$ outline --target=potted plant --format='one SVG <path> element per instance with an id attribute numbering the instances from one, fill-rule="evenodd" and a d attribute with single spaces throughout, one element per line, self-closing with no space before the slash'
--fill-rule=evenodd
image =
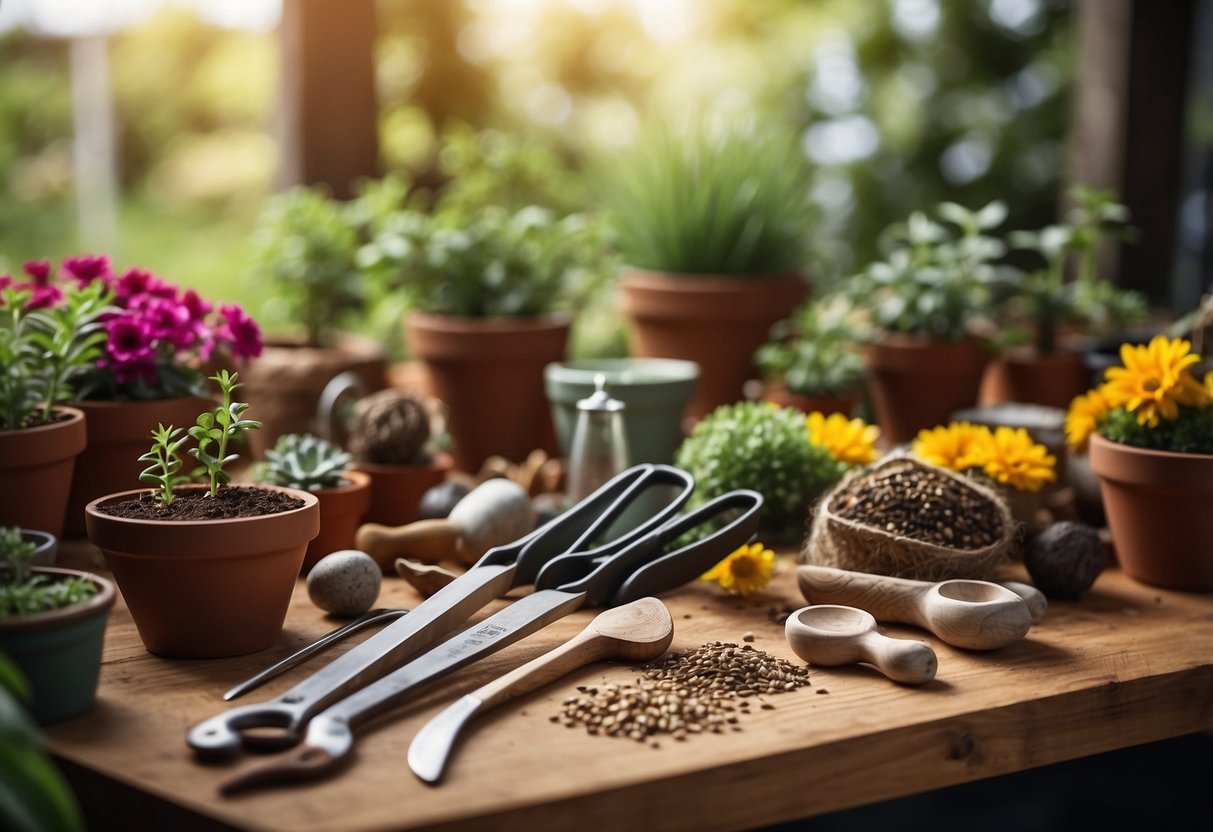
<path id="1" fill-rule="evenodd" d="M 736 488 L 749 488 L 763 494 L 762 525 L 764 534 L 777 539 L 799 539 L 804 532 L 810 505 L 854 467 L 875 461 L 878 430 L 858 419 L 851 420 L 840 414 L 811 413 L 807 417 L 798 410 L 753 401 L 721 406 L 699 422 L 677 452 L 676 465 L 694 476 L 697 485 L 690 504 L 698 505 Z"/>
<path id="2" fill-rule="evenodd" d="M 85 508 L 89 539 L 102 550 L 147 649 L 158 655 L 201 658 L 232 656 L 256 651 L 271 645 L 279 635 L 309 541 L 317 535 L 319 527 L 318 499 L 309 492 L 269 485 L 231 486 L 229 467 L 237 458 L 229 449 L 235 439 L 260 424 L 244 417 L 249 405 L 231 400 L 238 377 L 223 370 L 211 378 L 219 387 L 221 403 L 213 410 L 203 411 L 185 435 L 182 428 L 160 425 L 152 431 L 153 445 L 140 459 L 148 464 L 141 478 L 157 487 L 98 497 Z M 205 485 L 185 485 L 183 449 L 192 440 L 188 453 L 204 472 Z"/>
<path id="3" fill-rule="evenodd" d="M 42 723 L 71 717 L 87 709 L 94 699 L 98 682 L 104 631 L 116 595 L 112 583 L 100 577 L 75 570 L 32 566 L 37 546 L 16 527 L 0 527 L 0 650 L 9 655 L 28 681 L 32 693 L 31 714 Z"/>
<path id="4" fill-rule="evenodd" d="M 46 531 L 57 537 L 62 534 L 75 459 L 86 446 L 86 426 L 83 412 L 61 404 L 76 397 L 79 383 L 101 353 L 100 343 L 106 339 L 99 320 L 107 304 L 100 286 L 84 290 L 61 302 L 48 284 L 13 284 L 11 277 L 0 277 L 0 489 L 0 524 L 17 524 Z"/>
<path id="5" fill-rule="evenodd" d="M 1090 467 L 1099 480 L 1110 532 L 1120 565 L 1128 575 L 1151 585 L 1191 591 L 1213 591 L 1213 534 L 1207 525 L 1213 514 L 1213 374 L 1198 380 L 1192 372 L 1199 359 L 1188 341 L 1158 335 L 1146 345 L 1123 344 L 1120 365 L 1107 369 L 1103 383 L 1073 401 L 1066 418 L 1067 440 L 1075 450 L 1088 450 Z"/>
<path id="6" fill-rule="evenodd" d="M 356 373 L 368 391 L 386 387 L 387 354 L 379 342 L 338 329 L 339 323 L 367 310 L 367 292 L 356 263 L 362 223 L 372 221 L 361 215 L 370 209 L 365 202 L 342 203 L 330 198 L 319 188 L 298 186 L 273 197 L 261 215 L 254 233 L 253 265 L 257 273 L 268 278 L 274 289 L 279 318 L 301 327 L 301 332 L 269 340 L 261 356 L 246 369 L 244 382 L 248 399 L 263 417 L 264 430 L 251 436 L 253 457 L 261 458 L 282 433 L 311 433 L 321 393 L 329 380 L 346 371 Z"/>
<path id="7" fill-rule="evenodd" d="M 741 399 L 743 385 L 753 374 L 752 356 L 767 338 L 771 326 L 791 313 L 808 296 L 808 285 L 801 271 L 807 258 L 807 232 L 811 226 L 808 164 L 793 142 L 777 137 L 755 135 L 735 129 L 717 135 L 699 128 L 681 136 L 668 132 L 650 132 L 628 156 L 615 160 L 604 172 L 603 196 L 610 212 L 617 250 L 625 266 L 619 286 L 621 308 L 628 319 L 631 353 L 638 357 L 674 358 L 697 362 L 701 371 L 689 409 L 692 419 L 701 418 L 718 406 Z"/>
<path id="8" fill-rule="evenodd" d="M 770 329 L 770 340 L 755 353 L 754 361 L 762 373 L 764 384 L 763 399 L 780 405 L 795 407 L 806 413 L 815 411 L 850 415 L 861 397 L 865 381 L 864 365 L 856 346 L 862 339 L 862 327 L 854 318 L 850 306 L 841 295 L 828 299 L 807 301 L 792 317 L 778 322 Z"/>
<path id="9" fill-rule="evenodd" d="M 346 443 L 354 458 L 354 469 L 370 477 L 370 503 L 364 520 L 389 526 L 403 525 L 418 519 L 421 499 L 427 490 L 443 482 L 454 465 L 450 454 L 440 450 L 445 443 L 444 429 L 438 429 L 440 403 L 413 393 L 389 389 L 358 399 L 353 406 L 350 426 L 346 432 Z"/>
<path id="10" fill-rule="evenodd" d="M 995 201 L 974 212 L 954 203 L 943 203 L 937 208 L 938 222 L 917 211 L 903 224 L 886 230 L 889 255 L 852 279 L 850 289 L 856 302 L 870 309 L 876 332 L 862 348 L 873 409 L 885 439 L 893 445 L 911 440 L 920 429 L 948 421 L 951 412 L 975 404 L 990 350 L 978 331 L 990 318 L 994 288 L 1002 273 L 993 263 L 1005 253 L 1005 244 L 986 233 L 1002 224 L 1007 214 L 1004 204 Z"/>
<path id="11" fill-rule="evenodd" d="M 409 207 L 384 218 L 373 241 L 360 252 L 362 265 L 408 297 L 410 308 L 405 321 L 407 348 L 424 365 L 432 393 L 447 406 L 455 464 L 464 471 L 475 471 L 493 454 L 520 461 L 537 447 L 555 453 L 555 438 L 543 394 L 543 367 L 565 357 L 572 315 L 592 290 L 601 273 L 600 225 L 584 214 L 557 215 L 535 204 L 515 210 L 496 205 L 470 206 L 440 201 L 432 213 Z"/>
<path id="12" fill-rule="evenodd" d="M 335 445 L 313 435 L 283 434 L 267 453 L 265 462 L 260 468 L 258 480 L 275 485 L 308 491 L 315 494 L 319 502 L 319 534 L 309 542 L 301 571 L 306 574 L 319 559 L 335 551 L 353 548 L 355 532 L 371 505 L 371 479 L 368 474 L 350 469 L 353 457 Z"/>
<path id="13" fill-rule="evenodd" d="M 247 360 L 261 351 L 261 333 L 256 323 L 236 304 L 212 304 L 193 290 L 185 290 L 143 269 L 132 267 L 119 275 L 106 255 L 86 255 L 64 258 L 56 274 L 48 260 L 25 264 L 31 306 L 43 306 L 79 320 L 81 304 L 107 304 L 100 316 L 100 351 L 78 375 L 72 406 L 83 412 L 89 441 L 75 463 L 63 535 L 73 537 L 84 535 L 84 506 L 97 496 L 138 486 L 140 468 L 136 458 L 145 441 L 144 426 L 155 418 L 168 422 L 185 422 L 209 403 L 204 398 L 206 363 L 221 359 Z"/>
<path id="14" fill-rule="evenodd" d="M 1121 289 L 1096 277 L 1096 258 L 1100 242 L 1111 236 L 1127 236 L 1127 208 L 1114 202 L 1111 194 L 1077 187 L 1071 191 L 1075 203 L 1066 223 L 1051 225 L 1037 231 L 1017 231 L 1008 235 L 1012 248 L 1032 252 L 1044 264 L 1042 269 L 1019 275 L 1003 303 L 1003 351 L 988 368 L 983 398 L 990 402 L 1010 401 L 1040 404 L 1063 409 L 1090 385 L 1091 371 L 1087 354 L 1090 340 L 1143 320 L 1147 311 L 1146 299 L 1138 293 Z"/>

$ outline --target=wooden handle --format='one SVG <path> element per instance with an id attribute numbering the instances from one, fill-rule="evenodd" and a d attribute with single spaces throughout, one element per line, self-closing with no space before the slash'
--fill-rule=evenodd
<path id="1" fill-rule="evenodd" d="M 797 571 L 798 584 L 805 599 L 811 603 L 826 603 L 857 607 L 870 613 L 879 621 L 907 623 L 930 629 L 922 614 L 921 599 L 928 584 L 910 580 L 813 565 L 801 565 Z"/>
<path id="2" fill-rule="evenodd" d="M 930 681 L 935 677 L 938 665 L 937 657 L 929 645 L 922 642 L 905 639 L 895 639 L 873 631 L 860 636 L 858 646 L 864 660 L 873 665 L 892 681 L 908 684 L 923 684 Z"/>
<path id="3" fill-rule="evenodd" d="M 1047 611 L 1048 602 L 1046 596 L 1038 589 L 1030 585 L 1013 581 L 999 581 L 1000 585 L 1020 596 L 1026 602 L 1029 612 L 1032 625 L 1038 623 L 1044 618 Z"/>
<path id="4" fill-rule="evenodd" d="M 376 561 L 385 573 L 393 574 L 395 558 L 405 558 L 426 563 L 456 559 L 459 553 L 460 535 L 457 526 L 444 519 L 419 521 L 401 526 L 394 527 L 371 523 L 360 525 L 355 536 L 355 548 L 367 553 Z"/>

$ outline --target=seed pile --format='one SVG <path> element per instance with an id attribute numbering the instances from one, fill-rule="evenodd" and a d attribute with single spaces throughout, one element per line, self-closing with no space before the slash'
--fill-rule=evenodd
<path id="1" fill-rule="evenodd" d="M 642 742 L 658 734 L 671 734 L 675 740 L 685 740 L 689 733 L 741 731 L 739 716 L 749 712 L 749 697 L 785 692 L 810 684 L 807 669 L 750 647 L 713 641 L 692 651 L 675 654 L 644 669 L 644 675 L 634 684 L 579 688 L 579 695 L 565 698 L 561 716 L 551 718 L 568 726 L 584 725 L 589 734 L 627 737 Z M 774 707 L 765 703 L 760 707 L 767 709 Z"/>
<path id="2" fill-rule="evenodd" d="M 870 477 L 857 478 L 835 495 L 831 507 L 836 515 L 892 534 L 946 547 L 977 550 L 990 546 L 1000 541 L 1001 525 L 998 509 L 986 498 L 953 478 L 929 469 L 916 467 L 904 469 L 895 467 Z"/>

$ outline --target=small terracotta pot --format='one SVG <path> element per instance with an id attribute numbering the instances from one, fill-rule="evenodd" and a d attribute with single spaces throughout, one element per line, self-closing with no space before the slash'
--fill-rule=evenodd
<path id="1" fill-rule="evenodd" d="M 638 357 L 683 359 L 699 364 L 699 378 L 688 412 L 697 421 L 719 406 L 743 399 L 743 384 L 756 375 L 752 354 L 769 339 L 770 326 L 789 315 L 808 298 L 808 284 L 797 274 L 779 274 L 746 276 L 667 273 L 628 269 L 619 282 L 619 306 L 630 321 L 629 336 L 632 355 Z"/>
<path id="2" fill-rule="evenodd" d="M 199 521 L 161 521 L 118 518 L 101 512 L 99 507 L 144 495 L 148 490 L 135 490 L 98 498 L 85 507 L 88 538 L 102 550 L 147 649 L 157 655 L 191 658 L 227 657 L 254 652 L 272 645 L 279 636 L 309 541 L 319 533 L 319 499 L 309 492 L 266 485 L 258 487 L 285 492 L 305 502 L 299 509 L 256 517 Z M 189 485 L 180 491 L 205 487 Z"/>
<path id="3" fill-rule="evenodd" d="M 868 383 L 872 405 L 884 441 L 893 446 L 912 440 L 921 429 L 947 423 L 952 412 L 975 405 L 989 354 L 976 340 L 944 341 L 891 333 L 863 346 L 862 352 L 868 371 Z"/>
<path id="4" fill-rule="evenodd" d="M 785 407 L 793 407 L 805 413 L 819 412 L 825 415 L 837 413 L 850 417 L 858 403 L 858 395 L 803 395 L 795 393 L 782 386 L 765 387 L 762 396 L 763 400 Z"/>
<path id="5" fill-rule="evenodd" d="M 184 396 L 148 401 L 78 401 L 71 405 L 84 413 L 89 443 L 76 459 L 64 528 L 64 537 L 83 537 L 85 533 L 84 506 L 100 496 L 141 487 L 139 476 L 147 465 L 138 458 L 150 448 L 152 430 L 159 424 L 188 428 L 194 424 L 199 414 L 214 407 L 216 402 L 199 397 Z"/>
<path id="6" fill-rule="evenodd" d="M 87 710 L 94 700 L 99 677 L 104 632 L 116 595 L 113 583 L 96 575 L 69 569 L 37 567 L 32 571 L 55 578 L 84 577 L 99 587 L 97 594 L 84 603 L 71 607 L 18 618 L 0 619 L 0 650 L 11 657 L 30 684 L 32 715 L 40 722 L 51 722 L 67 718 Z"/>
<path id="7" fill-rule="evenodd" d="M 14 430 L 0 430 L 0 496 L 0 526 L 17 526 L 47 532 L 57 537 L 62 535 L 75 460 L 87 444 L 87 433 L 84 414 L 72 407 L 55 407 L 54 411 L 67 417 L 45 425 Z"/>
<path id="8" fill-rule="evenodd" d="M 319 502 L 319 534 L 309 542 L 301 571 L 306 575 L 319 559 L 333 552 L 354 547 L 355 532 L 365 516 L 371 504 L 371 476 L 359 471 L 346 471 L 342 485 L 313 491 Z"/>
<path id="9" fill-rule="evenodd" d="M 462 470 L 475 473 L 487 457 L 498 454 L 514 462 L 521 462 L 537 447 L 556 455 L 555 434 L 544 394 L 544 368 L 548 363 L 564 360 L 571 321 L 566 316 L 469 318 L 411 312 L 404 318 L 410 352 L 424 363 L 434 394 L 448 407 L 455 465 Z"/>
<path id="10" fill-rule="evenodd" d="M 1097 434 L 1090 437 L 1089 458 L 1092 471 L 1099 477 L 1110 531 L 1122 571 L 1141 582 L 1165 588 L 1203 592 L 1213 591 L 1213 455 L 1183 454 L 1145 449 L 1112 442 Z"/>
<path id="11" fill-rule="evenodd" d="M 370 504 L 363 521 L 392 526 L 402 525 L 420 519 L 419 510 L 421 498 L 428 489 L 443 482 L 453 467 L 453 458 L 446 453 L 435 455 L 428 464 L 411 466 L 405 465 L 387 465 L 364 462 L 354 462 L 354 469 L 370 476 Z"/>
<path id="12" fill-rule="evenodd" d="M 333 348 L 313 348 L 293 341 L 279 340 L 268 342 L 260 355 L 238 373 L 243 387 L 236 394 L 250 404 L 249 417 L 263 422 L 263 428 L 248 435 L 252 458 L 262 459 L 266 450 L 274 447 L 278 437 L 284 434 L 322 433 L 321 426 L 316 425 L 319 399 L 327 383 L 342 372 L 354 372 L 368 393 L 383 389 L 387 384 L 387 363 L 385 349 L 374 341 L 343 332 Z"/>
<path id="13" fill-rule="evenodd" d="M 1071 351 L 1063 351 L 1048 355 L 1040 355 L 1030 350 L 1015 350 L 1001 355 L 988 365 L 981 389 L 982 404 L 995 404 L 1005 402 L 1031 403 L 1064 409 L 1068 407 L 1073 398 L 1086 392 L 1091 386 L 1092 374 L 1082 353 Z"/>

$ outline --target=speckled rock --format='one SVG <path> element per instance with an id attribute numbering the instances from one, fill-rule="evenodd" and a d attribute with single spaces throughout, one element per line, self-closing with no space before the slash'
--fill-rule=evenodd
<path id="1" fill-rule="evenodd" d="M 381 585 L 381 571 L 377 563 L 365 552 L 350 549 L 334 552 L 320 559 L 313 567 L 307 576 L 307 588 L 310 599 L 320 608 L 334 615 L 345 616 L 358 615 L 370 609 L 378 597 Z"/>

